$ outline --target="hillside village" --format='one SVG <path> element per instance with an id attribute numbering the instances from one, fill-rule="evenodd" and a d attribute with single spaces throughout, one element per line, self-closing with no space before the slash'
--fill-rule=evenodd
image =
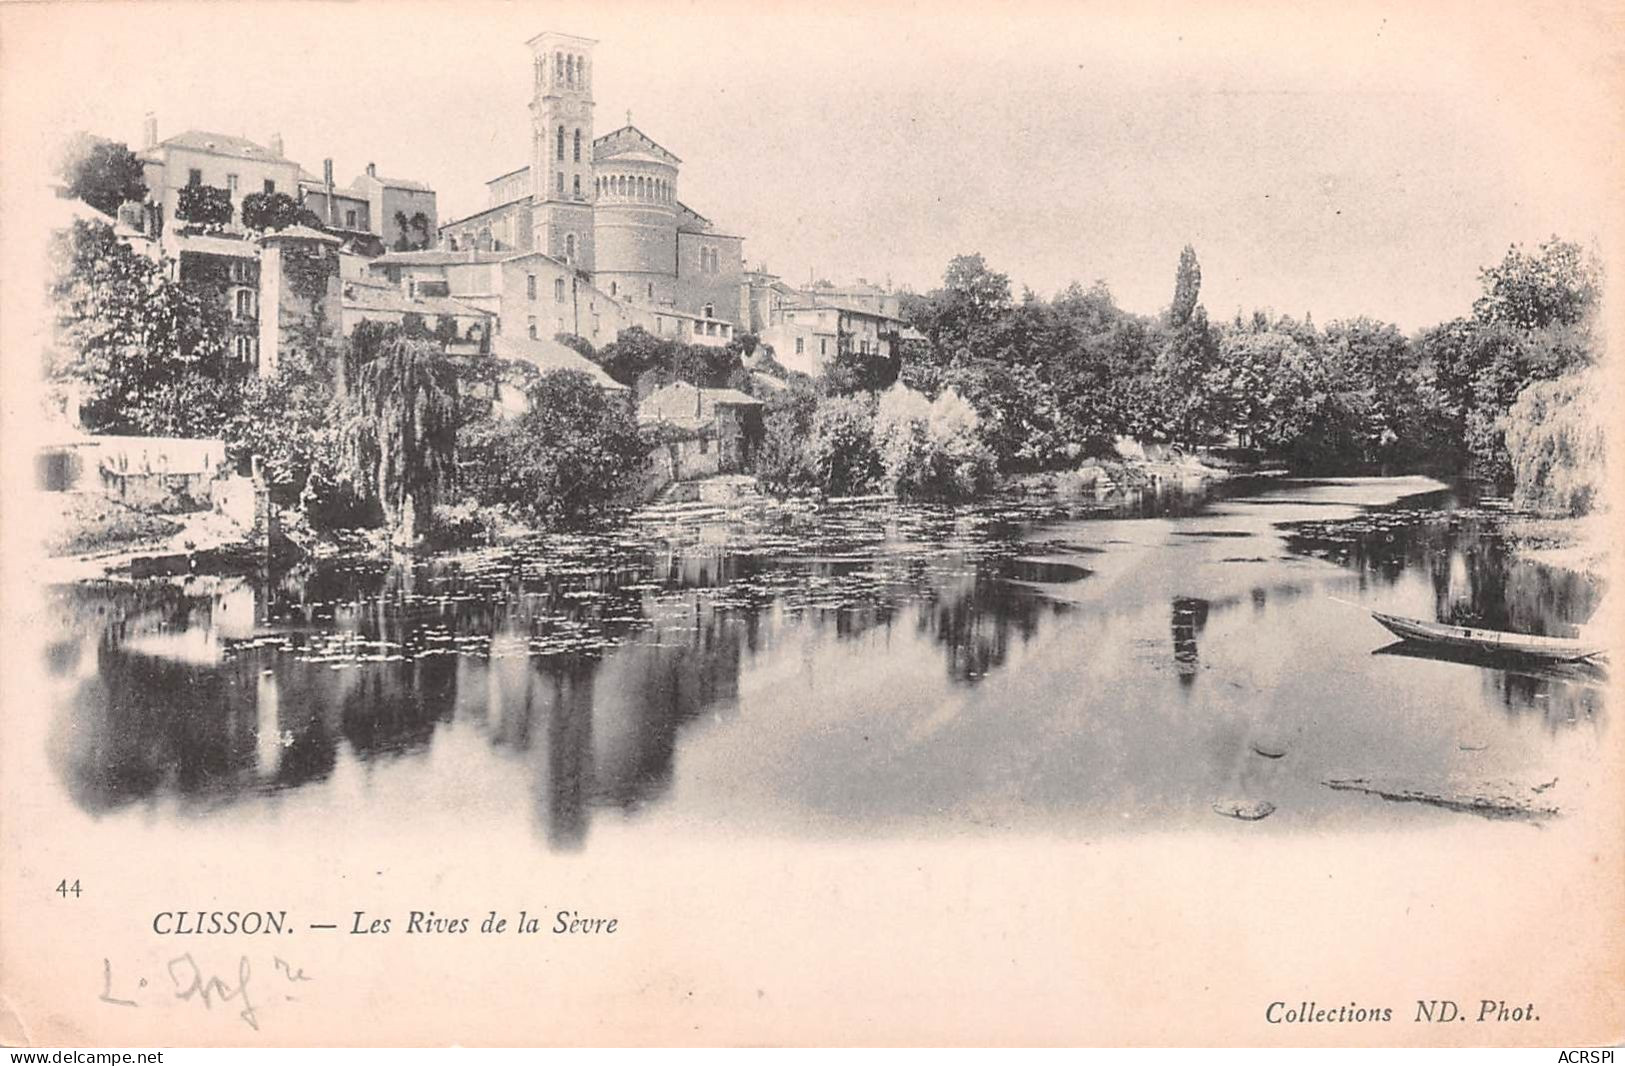
<path id="1" fill-rule="evenodd" d="M 600 134 L 594 123 L 595 41 L 551 31 L 525 41 L 531 73 L 529 158 L 486 181 L 486 207 L 466 217 L 442 220 L 430 175 L 392 177 L 374 161 L 341 186 L 331 157 L 312 167 L 287 157 L 279 134 L 260 142 L 197 128 L 166 136 L 149 113 L 137 147 L 83 133 L 67 149 L 52 218 L 56 332 L 46 359 L 50 431 L 38 446 L 38 487 L 73 497 L 52 544 L 68 555 L 163 535 L 185 544 L 292 533 L 309 545 L 361 528 L 394 545 L 463 543 L 588 519 L 609 509 L 700 497 L 890 495 L 959 500 L 1015 485 L 1109 487 L 1147 471 L 1208 476 L 1238 465 L 1323 471 L 1462 471 L 1516 485 L 1530 509 L 1569 515 L 1592 509 L 1596 475 L 1587 461 L 1551 463 L 1550 455 L 1594 455 L 1602 445 L 1580 415 L 1595 395 L 1593 326 L 1601 279 L 1594 254 L 1555 238 L 1533 253 L 1515 247 L 1483 276 L 1484 294 L 1467 316 L 1411 336 L 1366 317 L 1326 324 L 1263 310 L 1210 322 L 1194 248 L 1180 252 L 1170 305 L 1154 317 L 1120 309 L 1105 282 L 1019 298 L 979 254 L 955 257 L 939 288 L 923 295 L 866 282 L 793 284 L 745 258 L 745 237 L 681 199 L 682 158 L 631 121 Z"/>

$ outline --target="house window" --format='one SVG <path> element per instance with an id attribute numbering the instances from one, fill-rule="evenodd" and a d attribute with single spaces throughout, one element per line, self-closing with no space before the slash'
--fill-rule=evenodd
<path id="1" fill-rule="evenodd" d="M 796 355 L 804 354 L 805 348 L 805 339 L 801 337 L 797 337 L 795 341 L 795 345 Z"/>
<path id="2" fill-rule="evenodd" d="M 238 188 L 238 175 L 234 174 L 227 174 L 227 188 L 232 197 L 235 198 Z"/>
<path id="3" fill-rule="evenodd" d="M 346 227 L 352 229 L 356 228 L 356 210 L 347 210 L 345 214 L 345 223 Z"/>
<path id="4" fill-rule="evenodd" d="M 537 280 L 535 274 L 529 274 L 527 277 L 527 298 L 531 300 L 535 300 L 537 296 Z"/>
<path id="5" fill-rule="evenodd" d="M 271 195 L 275 193 L 276 189 L 274 180 L 269 179 L 265 179 L 263 190 L 266 195 Z"/>
<path id="6" fill-rule="evenodd" d="M 707 454 L 709 450 L 709 438 L 702 435 L 699 439 L 699 452 L 702 454 Z"/>
<path id="7" fill-rule="evenodd" d="M 573 176 L 573 195 L 577 198 L 581 198 L 581 179 L 579 174 Z"/>
<path id="8" fill-rule="evenodd" d="M 613 297 L 617 295 L 617 283 L 612 280 L 610 284 L 610 295 Z"/>
<path id="9" fill-rule="evenodd" d="M 537 319 L 533 316 L 529 316 L 527 320 L 528 328 L 528 334 L 531 339 L 537 339 L 538 334 Z"/>
<path id="10" fill-rule="evenodd" d="M 566 237 L 566 245 L 565 249 L 567 261 L 573 263 L 576 252 L 576 239 L 574 234 L 568 234 Z"/>
<path id="11" fill-rule="evenodd" d="M 565 282 L 563 278 L 555 278 L 554 283 L 555 303 L 563 303 L 565 299 Z"/>
<path id="12" fill-rule="evenodd" d="M 203 183 L 202 171 L 196 168 L 189 169 L 188 186 L 199 186 Z"/>
<path id="13" fill-rule="evenodd" d="M 253 317 L 253 294 L 251 290 L 242 289 L 237 291 L 235 312 L 237 318 L 242 319 Z"/>
<path id="14" fill-rule="evenodd" d="M 255 338 L 251 335 L 244 335 L 236 336 L 235 345 L 237 358 L 244 362 L 252 362 L 255 358 Z"/>
<path id="15" fill-rule="evenodd" d="M 714 305 L 709 303 L 703 307 L 703 316 L 708 319 L 714 318 Z"/>

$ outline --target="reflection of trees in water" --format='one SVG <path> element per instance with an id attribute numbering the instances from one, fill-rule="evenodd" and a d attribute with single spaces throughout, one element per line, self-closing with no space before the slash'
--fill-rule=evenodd
<path id="1" fill-rule="evenodd" d="M 1428 576 L 1434 591 L 1436 619 L 1446 622 L 1536 634 L 1569 635 L 1570 627 L 1590 617 L 1601 591 L 1582 574 L 1515 557 L 1502 535 L 1502 521 L 1494 517 L 1463 512 L 1420 516 L 1377 510 L 1345 522 L 1296 524 L 1287 534 L 1293 549 L 1330 559 L 1386 584 L 1394 584 L 1407 568 Z"/>
<path id="2" fill-rule="evenodd" d="M 595 809 L 637 810 L 670 791 L 680 733 L 700 719 L 726 714 L 736 704 L 744 658 L 773 643 L 778 618 L 846 642 L 893 623 L 906 604 L 917 610 L 918 629 L 943 647 L 951 678 L 971 683 L 1005 663 L 1013 638 L 1030 639 L 1045 614 L 1066 608 L 1000 577 L 998 567 L 952 551 L 856 560 L 831 547 L 833 558 L 789 560 L 734 554 L 656 557 L 607 569 L 544 567 L 522 556 L 470 569 L 448 563 L 390 567 L 344 560 L 311 565 L 236 590 L 247 598 L 228 607 L 220 595 L 198 595 L 172 583 L 73 589 L 64 599 L 64 640 L 51 652 L 61 677 L 83 670 L 84 648 L 95 647 L 96 674 L 85 679 L 53 730 L 54 760 L 76 802 L 97 811 L 167 794 L 204 807 L 329 779 L 345 754 L 364 763 L 422 755 L 443 726 L 455 722 L 487 735 L 494 749 L 527 766 L 539 832 L 556 848 L 580 847 Z M 207 654 L 186 662 L 174 650 L 132 640 L 153 633 L 196 635 Z"/>
<path id="3" fill-rule="evenodd" d="M 1182 687 L 1189 688 L 1194 682 L 1199 667 L 1197 638 L 1207 623 L 1210 602 L 1205 599 L 1190 597 L 1176 597 L 1172 602 L 1171 624 L 1173 643 L 1173 653 L 1178 678 Z"/>
<path id="4" fill-rule="evenodd" d="M 918 632 L 929 635 L 945 649 L 949 676 L 957 682 L 971 685 L 1005 663 L 1013 635 L 1025 642 L 1035 636 L 1042 617 L 1067 610 L 1061 602 L 1048 600 L 1035 591 L 978 572 L 937 586 L 934 597 L 920 605 L 916 614 Z"/>

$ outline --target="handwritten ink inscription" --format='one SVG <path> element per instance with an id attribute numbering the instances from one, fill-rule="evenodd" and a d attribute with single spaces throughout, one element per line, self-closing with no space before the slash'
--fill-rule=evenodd
<path id="1" fill-rule="evenodd" d="M 166 963 L 157 986 L 145 976 L 136 976 L 133 981 L 122 975 L 116 977 L 111 960 L 104 957 L 100 1001 L 114 1006 L 138 1009 L 147 1003 L 179 1001 L 199 1004 L 210 1013 L 217 1007 L 234 1007 L 238 1018 L 251 1029 L 260 1031 L 260 1017 L 255 998 L 264 994 L 281 1001 L 294 1002 L 299 998 L 292 993 L 297 985 L 314 980 L 301 969 L 279 957 L 274 957 L 269 992 L 249 994 L 254 971 L 248 956 L 238 956 L 234 975 L 223 977 L 202 965 L 188 952 L 171 959 Z"/>

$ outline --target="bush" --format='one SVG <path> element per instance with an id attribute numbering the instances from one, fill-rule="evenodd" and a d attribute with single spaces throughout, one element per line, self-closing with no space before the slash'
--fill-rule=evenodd
<path id="1" fill-rule="evenodd" d="M 991 484 L 995 464 L 993 454 L 978 438 L 979 419 L 974 409 L 950 388 L 942 391 L 934 402 L 900 384 L 882 394 L 874 417 L 873 439 L 882 470 L 881 488 L 906 498 L 962 499 L 974 495 Z"/>
<path id="2" fill-rule="evenodd" d="M 177 218 L 205 226 L 225 226 L 231 222 L 233 210 L 228 189 L 202 185 L 188 185 L 179 189 L 176 213 Z"/>
<path id="3" fill-rule="evenodd" d="M 1531 384 L 1522 390 L 1504 420 L 1505 439 L 1514 478 L 1514 502 L 1518 507 L 1546 514 L 1580 516 L 1601 508 L 1601 494 L 1606 481 L 1606 444 L 1599 372 L 1589 371 Z"/>
<path id="4" fill-rule="evenodd" d="M 847 495 L 873 492 L 880 486 L 883 475 L 880 456 L 875 445 L 872 400 L 864 396 L 828 397 L 820 403 L 812 420 L 811 458 L 812 476 L 817 487 L 829 495 Z"/>
<path id="5" fill-rule="evenodd" d="M 808 378 L 798 375 L 790 380 L 788 388 L 771 394 L 766 400 L 763 440 L 757 454 L 756 471 L 759 484 L 768 491 L 782 496 L 812 491 L 815 484 L 815 474 L 808 442 L 819 396 Z"/>
<path id="6" fill-rule="evenodd" d="M 645 465 L 649 448 L 631 412 L 620 399 L 606 396 L 586 373 L 558 370 L 539 375 L 528 391 L 529 409 L 514 419 L 487 418 L 465 424 L 459 432 L 458 446 L 465 484 L 482 505 L 506 505 L 525 518 L 546 527 L 571 523 L 617 504 Z"/>

